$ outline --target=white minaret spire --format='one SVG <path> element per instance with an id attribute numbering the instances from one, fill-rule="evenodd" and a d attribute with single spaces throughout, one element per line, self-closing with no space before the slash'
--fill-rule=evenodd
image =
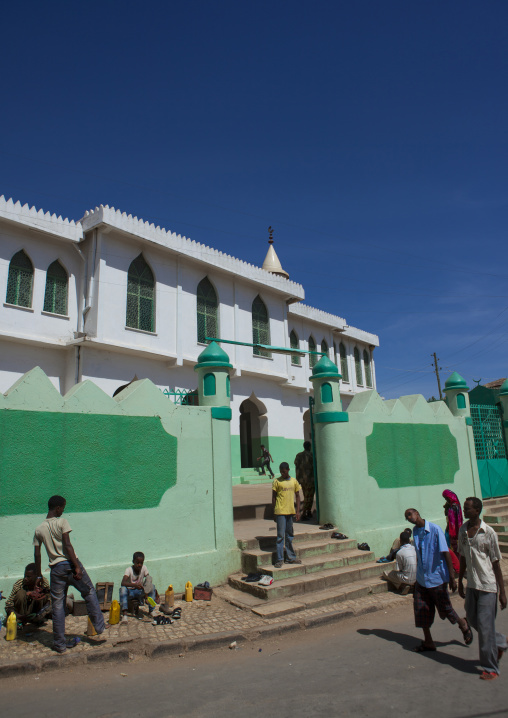
<path id="1" fill-rule="evenodd" d="M 263 269 L 275 275 L 282 276 L 289 280 L 289 274 L 283 269 L 273 246 L 273 229 L 270 225 L 268 229 L 269 233 L 269 248 L 262 266 Z"/>

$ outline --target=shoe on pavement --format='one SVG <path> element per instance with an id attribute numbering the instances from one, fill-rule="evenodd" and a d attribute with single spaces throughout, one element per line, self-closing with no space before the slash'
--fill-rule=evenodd
<path id="1" fill-rule="evenodd" d="M 498 674 L 494 672 L 491 672 L 483 671 L 479 677 L 482 680 L 493 680 L 498 678 Z"/>
<path id="2" fill-rule="evenodd" d="M 283 566 L 283 561 L 277 561 L 274 565 L 275 568 L 282 568 Z"/>
<path id="3" fill-rule="evenodd" d="M 270 586 L 274 581 L 273 577 L 269 575 L 263 575 L 259 582 L 258 581 L 258 585 L 265 586 Z"/>
<path id="4" fill-rule="evenodd" d="M 296 558 L 294 559 L 287 559 L 285 562 L 285 563 L 290 564 L 302 564 L 302 562 L 300 559 Z"/>

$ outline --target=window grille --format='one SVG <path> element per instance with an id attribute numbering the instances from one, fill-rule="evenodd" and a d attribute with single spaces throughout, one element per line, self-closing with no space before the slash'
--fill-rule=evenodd
<path id="1" fill-rule="evenodd" d="M 31 307 L 34 269 L 32 264 L 29 258 L 22 249 L 12 257 L 9 268 L 6 298 L 6 303 L 19 306 L 27 307 Z"/>
<path id="2" fill-rule="evenodd" d="M 68 276 L 66 271 L 58 260 L 50 265 L 47 270 L 44 304 L 44 311 L 66 316 L 67 314 L 68 290 Z"/>
<path id="3" fill-rule="evenodd" d="M 365 370 L 366 386 L 372 388 L 372 375 L 370 363 L 370 358 L 367 350 L 363 350 L 363 357 Z"/>
<path id="4" fill-rule="evenodd" d="M 205 343 L 207 337 L 218 337 L 218 302 L 217 295 L 214 288 L 209 279 L 206 276 L 199 284 L 197 290 L 197 342 Z"/>
<path id="5" fill-rule="evenodd" d="M 487 405 L 471 405 L 470 409 L 473 428 L 473 432 L 475 444 L 476 456 L 478 460 L 503 459 L 507 456 L 503 435 L 503 429 L 500 411 L 497 406 Z"/>
<path id="6" fill-rule="evenodd" d="M 268 312 L 266 306 L 263 301 L 258 295 L 253 302 L 252 307 L 252 320 L 253 344 L 270 344 L 270 334 Z M 254 347 L 253 353 L 258 356 L 271 357 L 271 352 L 260 348 Z"/>
<path id="7" fill-rule="evenodd" d="M 295 331 L 293 329 L 290 334 L 290 349 L 299 349 L 299 341 Z M 291 355 L 291 363 L 296 366 L 301 366 L 301 358 L 299 354 Z"/>
<path id="8" fill-rule="evenodd" d="M 327 342 L 323 339 L 321 343 L 321 350 L 322 354 L 328 357 L 328 353 L 329 349 Z"/>
<path id="9" fill-rule="evenodd" d="M 344 344 L 340 343 L 339 347 L 340 363 L 340 371 L 342 378 L 343 382 L 349 382 L 349 378 L 347 356 L 346 349 Z"/>
<path id="10" fill-rule="evenodd" d="M 129 327 L 146 331 L 154 332 L 154 276 L 150 268 L 141 254 L 130 264 L 128 274 L 126 320 L 126 325 Z"/>
<path id="11" fill-rule="evenodd" d="M 308 341 L 308 350 L 311 352 L 316 352 L 317 348 L 316 343 L 313 337 L 311 336 Z M 309 364 L 310 368 L 313 368 L 316 364 L 318 360 L 318 358 L 316 354 L 309 354 Z"/>
<path id="12" fill-rule="evenodd" d="M 354 358 L 356 378 L 357 385 L 363 385 L 363 380 L 361 364 L 360 355 L 359 351 L 355 346 L 354 353 Z"/>

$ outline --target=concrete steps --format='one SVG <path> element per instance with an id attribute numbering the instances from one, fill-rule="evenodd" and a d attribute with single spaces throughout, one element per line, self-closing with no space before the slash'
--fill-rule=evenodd
<path id="1" fill-rule="evenodd" d="M 240 483 L 245 485 L 264 484 L 271 484 L 272 478 L 268 475 L 263 476 L 257 468 L 245 468 L 241 469 L 240 476 Z"/>
<path id="2" fill-rule="evenodd" d="M 485 500 L 484 505 L 483 520 L 496 531 L 498 538 L 501 552 L 508 558 L 508 496 Z"/>
<path id="3" fill-rule="evenodd" d="M 307 531 L 295 534 L 293 546 L 301 564 L 285 564 L 279 569 L 275 568 L 275 536 L 257 536 L 251 539 L 239 540 L 238 544 L 242 551 L 242 563 L 243 573 L 231 575 L 228 580 L 228 585 L 220 589 L 220 595 L 235 606 L 251 610 L 260 616 L 273 617 L 314 607 L 325 606 L 373 593 L 388 591 L 388 584 L 380 579 L 382 572 L 393 568 L 396 563 L 376 564 L 373 552 L 358 550 L 356 539 L 335 540 L 331 538 L 332 530 L 323 531 L 309 526 Z M 258 573 L 271 576 L 274 580 L 270 586 L 262 586 L 242 580 L 249 573 Z"/>

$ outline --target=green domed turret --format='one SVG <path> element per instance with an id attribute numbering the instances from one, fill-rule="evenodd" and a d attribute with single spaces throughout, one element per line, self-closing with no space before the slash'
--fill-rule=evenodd
<path id="1" fill-rule="evenodd" d="M 232 368 L 232 366 L 229 362 L 229 357 L 225 351 L 214 341 L 213 341 L 202 351 L 198 358 L 198 363 L 195 365 L 195 369 L 207 367 L 221 367 Z"/>
<path id="2" fill-rule="evenodd" d="M 454 371 L 446 381 L 444 389 L 445 391 L 457 389 L 463 391 L 469 391 L 469 387 L 464 379 L 461 375 Z"/>
<path id="3" fill-rule="evenodd" d="M 500 387 L 499 396 L 508 396 L 508 379 L 506 379 Z"/>
<path id="4" fill-rule="evenodd" d="M 336 365 L 325 355 L 314 365 L 312 372 L 312 379 L 319 378 L 341 378 L 341 376 Z"/>

